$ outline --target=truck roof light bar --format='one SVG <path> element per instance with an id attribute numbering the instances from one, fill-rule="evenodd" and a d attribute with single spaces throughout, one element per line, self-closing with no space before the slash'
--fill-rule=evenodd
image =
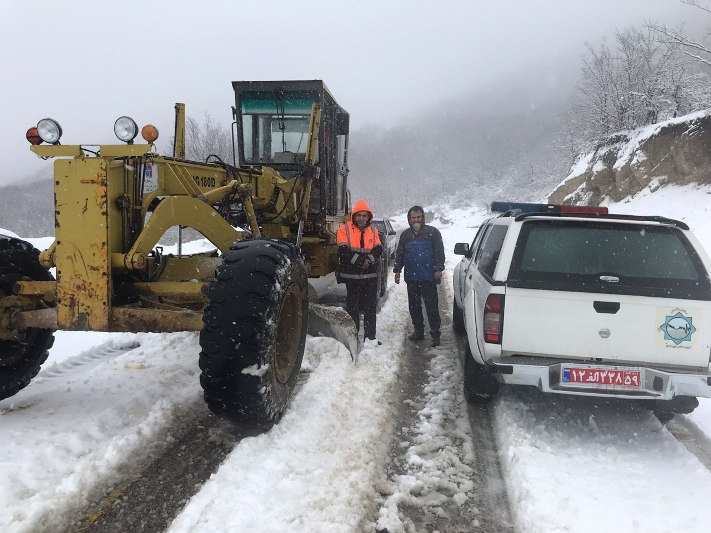
<path id="1" fill-rule="evenodd" d="M 572 205 L 564 205 L 510 202 L 492 202 L 491 207 L 491 212 L 499 212 L 505 214 L 502 216 L 511 215 L 519 215 L 527 213 L 570 214 L 568 215 L 587 214 L 608 214 L 607 207 L 580 206 Z"/>
<path id="2" fill-rule="evenodd" d="M 689 226 L 685 223 L 681 221 L 660 216 L 646 216 L 618 214 L 603 214 L 591 213 L 553 213 L 529 212 L 531 213 L 512 214 L 517 222 L 529 218 L 552 216 L 555 217 L 575 216 L 583 218 L 596 218 L 600 217 L 608 221 L 619 220 L 628 221 L 651 222 L 675 226 L 683 230 L 690 230 Z"/>

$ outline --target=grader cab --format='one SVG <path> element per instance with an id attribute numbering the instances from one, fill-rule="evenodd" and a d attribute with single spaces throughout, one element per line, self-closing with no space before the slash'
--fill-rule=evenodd
<path id="1" fill-rule="evenodd" d="M 240 423 L 267 424 L 276 422 L 284 411 L 296 381 L 303 356 L 309 311 L 309 278 L 330 274 L 337 266 L 336 230 L 349 216 L 347 149 L 349 118 L 321 81 L 285 81 L 281 82 L 233 82 L 236 99 L 233 114 L 239 143 L 231 164 L 213 156 L 206 162 L 185 160 L 184 105 L 177 104 L 173 157 L 158 155 L 154 144 L 159 132 L 150 124 L 140 131 L 147 143 L 133 143 L 139 131 L 131 117 L 119 117 L 114 126 L 120 145 L 61 145 L 62 129 L 53 119 L 44 119 L 26 133 L 33 152 L 43 158 L 54 158 L 55 242 L 41 253 L 20 239 L 0 236 L 0 399 L 11 396 L 29 383 L 46 359 L 55 330 L 138 332 L 200 331 L 200 379 L 209 409 L 221 416 Z M 194 228 L 215 246 L 216 251 L 191 255 L 182 254 L 180 241 L 176 253 L 166 254 L 158 243 L 170 227 Z M 353 324 L 344 312 L 318 313 L 318 305 L 310 307 L 324 325 L 341 320 L 336 334 L 352 346 Z"/>

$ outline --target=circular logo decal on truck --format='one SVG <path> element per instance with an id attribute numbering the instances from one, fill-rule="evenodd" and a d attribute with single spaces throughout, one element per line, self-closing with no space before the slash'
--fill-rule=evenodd
<path id="1" fill-rule="evenodd" d="M 659 327 L 664 333 L 664 340 L 670 340 L 677 346 L 684 342 L 691 342 L 691 336 L 697 330 L 693 324 L 693 318 L 685 316 L 680 312 L 678 312 L 674 315 L 666 315 L 664 323 Z"/>

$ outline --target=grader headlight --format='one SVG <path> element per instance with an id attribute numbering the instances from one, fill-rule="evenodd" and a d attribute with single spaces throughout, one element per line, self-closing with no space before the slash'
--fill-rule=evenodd
<path id="1" fill-rule="evenodd" d="M 117 119 L 114 125 L 114 131 L 117 138 L 121 141 L 131 144 L 138 133 L 138 128 L 136 122 L 131 118 L 127 116 L 122 116 Z"/>
<path id="2" fill-rule="evenodd" d="M 45 118 L 38 121 L 37 128 L 39 137 L 45 142 L 49 144 L 58 144 L 62 134 L 62 129 L 58 122 L 50 118 Z"/>

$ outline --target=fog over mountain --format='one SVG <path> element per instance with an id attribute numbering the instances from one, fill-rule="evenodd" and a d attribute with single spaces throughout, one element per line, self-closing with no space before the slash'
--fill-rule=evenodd
<path id="1" fill-rule="evenodd" d="M 442 103 L 412 118 L 411 122 L 388 128 L 363 128 L 352 133 L 350 144 L 350 188 L 353 198 L 366 197 L 375 211 L 390 213 L 402 212 L 414 204 L 429 204 L 443 199 L 457 205 L 457 197 L 488 203 L 495 198 L 522 200 L 540 198 L 557 185 L 568 172 L 573 158 L 569 151 L 559 145 L 558 134 L 562 129 L 574 88 L 574 81 L 570 78 L 548 77 L 533 69 L 517 73 L 495 88 L 473 92 Z"/>
<path id="2" fill-rule="evenodd" d="M 234 79 L 323 78 L 343 107 L 351 113 L 351 134 L 349 144 L 349 188 L 353 202 L 363 196 L 379 216 L 404 212 L 410 205 L 443 202 L 456 206 L 465 199 L 484 205 L 494 199 L 537 200 L 545 198 L 568 174 L 578 152 L 585 152 L 565 138 L 582 129 L 572 122 L 571 114 L 581 81 L 582 56 L 606 41 L 615 53 L 614 34 L 631 23 L 640 26 L 652 18 L 674 25 L 684 19 L 694 18 L 695 34 L 711 20 L 684 3 L 651 1 L 646 4 L 617 6 L 610 14 L 605 11 L 606 2 L 582 6 L 560 3 L 555 11 L 557 18 L 544 19 L 548 26 L 529 24 L 534 13 L 540 20 L 546 9 L 519 2 L 517 9 L 483 8 L 482 2 L 446 4 L 451 10 L 412 10 L 402 14 L 389 8 L 386 14 L 419 29 L 427 15 L 461 27 L 457 13 L 488 30 L 489 41 L 482 41 L 482 33 L 446 31 L 439 25 L 432 35 L 447 35 L 449 46 L 426 47 L 406 31 L 408 47 L 378 31 L 362 48 L 355 46 L 356 29 L 346 24 L 348 53 L 337 61 L 339 66 L 350 64 L 355 70 L 327 67 L 312 69 L 283 70 L 278 77 L 258 70 L 241 71 L 245 76 L 229 74 L 235 69 L 222 69 L 219 99 L 213 83 L 200 85 L 198 101 L 188 98 L 188 117 L 200 118 L 205 112 L 228 131 L 229 123 L 225 111 L 232 102 L 228 80 Z M 32 174 L 23 179 L 10 165 L 0 172 L 0 184 L 12 182 L 0 190 L 0 226 L 27 237 L 53 234 L 51 164 L 37 160 L 23 144 L 25 166 Z M 131 101 L 130 108 L 152 101 L 143 94 L 107 95 L 107 104 L 95 103 L 83 113 L 63 111 L 79 123 L 68 123 L 66 129 L 74 133 L 70 145 L 82 131 L 93 131 L 93 110 L 102 114 L 102 129 L 111 122 L 106 114 Z M 65 89 L 53 95 L 52 110 L 64 98 L 77 93 Z M 576 31 L 582 13 L 590 15 L 590 27 Z M 26 107 L 37 108 L 39 100 L 25 97 L 16 100 Z M 159 152 L 168 153 L 169 133 L 158 141 Z M 152 97 L 163 104 L 177 94 L 170 91 Z M 171 121 L 158 122 L 164 133 L 172 131 Z M 158 115 L 156 106 L 135 117 Z M 11 159 L 17 160 L 20 148 L 11 150 Z M 373 27 L 382 29 L 386 21 L 378 20 Z M 103 136 L 94 142 L 114 142 Z M 398 63 L 398 70 L 386 65 Z M 402 61 L 390 56 L 397 52 Z"/>
<path id="3" fill-rule="evenodd" d="M 24 237 L 54 236 L 54 210 L 52 174 L 52 166 L 48 165 L 46 169 L 41 170 L 29 176 L 24 180 L 11 185 L 0 187 L 0 228 L 8 229 Z"/>

